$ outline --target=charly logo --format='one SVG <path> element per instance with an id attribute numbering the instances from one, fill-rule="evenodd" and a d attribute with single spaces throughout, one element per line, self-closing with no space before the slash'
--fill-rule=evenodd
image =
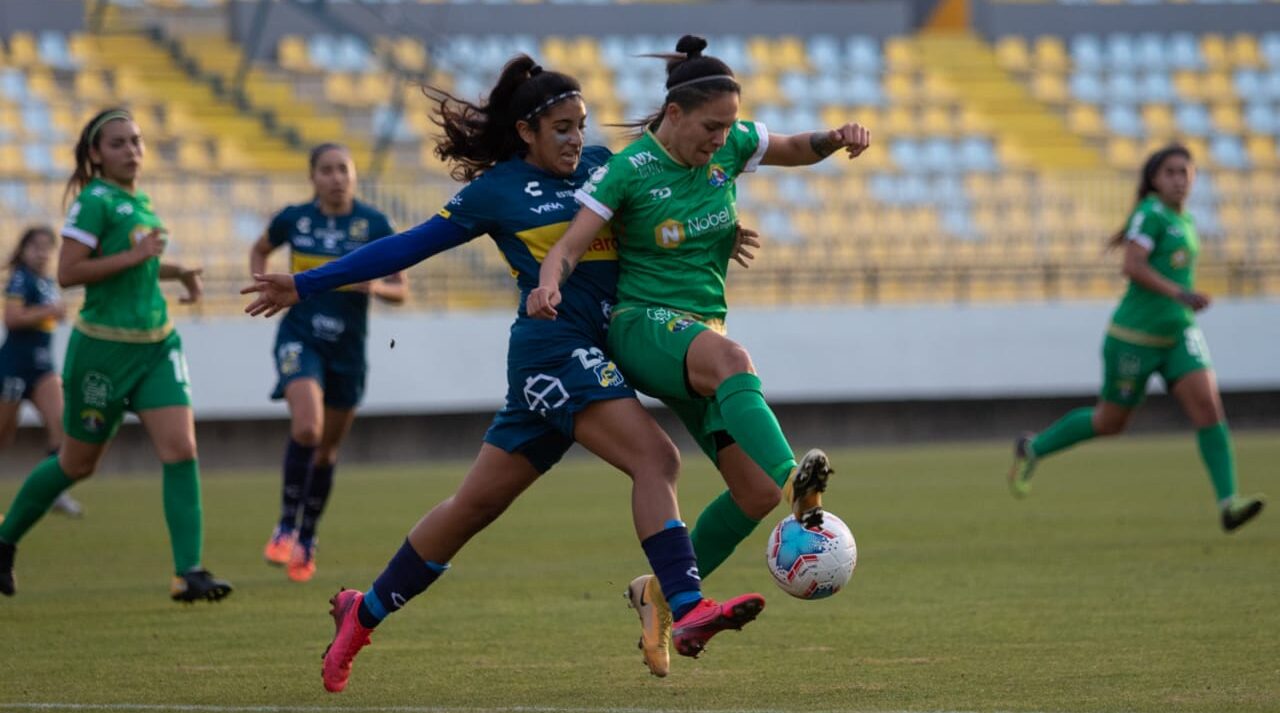
<path id="1" fill-rule="evenodd" d="M 531 181 L 526 184 L 524 191 L 525 193 L 533 197 L 539 197 L 543 195 L 543 191 L 539 189 L 539 181 Z"/>
<path id="2" fill-rule="evenodd" d="M 91 371 L 85 375 L 82 381 L 82 400 L 87 406 L 101 408 L 106 407 L 111 395 L 112 383 L 108 377 L 96 371 Z"/>
<path id="3" fill-rule="evenodd" d="M 729 183 L 729 178 L 723 167 L 714 163 L 709 166 L 708 173 L 708 182 L 713 187 L 719 188 Z"/>
<path id="4" fill-rule="evenodd" d="M 655 228 L 655 242 L 661 247 L 670 249 L 678 247 L 685 239 L 686 235 L 684 225 L 677 220 L 667 219 L 660 223 Z"/>
<path id="5" fill-rule="evenodd" d="M 530 410 L 545 416 L 547 411 L 557 409 L 569 400 L 569 396 L 561 381 L 557 378 L 546 374 L 539 374 L 527 378 L 523 390 L 523 394 Z"/>
<path id="6" fill-rule="evenodd" d="M 87 408 L 80 411 L 79 416 L 80 422 L 84 430 L 92 434 L 100 433 L 106 423 L 104 414 L 98 409 Z"/>

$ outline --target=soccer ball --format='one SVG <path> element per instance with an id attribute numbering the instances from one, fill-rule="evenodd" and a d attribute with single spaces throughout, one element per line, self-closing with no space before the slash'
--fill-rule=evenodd
<path id="1" fill-rule="evenodd" d="M 777 585 L 788 594 L 801 599 L 821 599 L 835 594 L 848 582 L 856 565 L 857 551 L 854 537 L 844 522 L 830 512 L 823 512 L 823 524 L 810 530 L 790 515 L 774 528 L 769 538 L 765 554 L 766 564 Z"/>

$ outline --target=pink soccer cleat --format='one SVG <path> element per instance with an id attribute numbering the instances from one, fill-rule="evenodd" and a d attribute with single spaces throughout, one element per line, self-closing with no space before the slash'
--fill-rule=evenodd
<path id="1" fill-rule="evenodd" d="M 721 604 L 705 597 L 690 611 L 673 625 L 672 638 L 677 651 L 681 655 L 696 658 L 703 650 L 706 644 L 715 634 L 728 629 L 738 630 L 756 618 L 765 606 L 765 601 L 761 594 L 751 593 L 738 596 Z"/>
<path id="2" fill-rule="evenodd" d="M 373 630 L 363 626 L 358 619 L 357 613 L 364 595 L 356 590 L 342 589 L 330 601 L 332 607 L 330 613 L 335 623 L 335 635 L 323 656 L 322 676 L 325 689 L 333 693 L 342 692 L 346 687 L 351 671 L 353 659 L 360 650 L 371 643 L 370 636 Z"/>

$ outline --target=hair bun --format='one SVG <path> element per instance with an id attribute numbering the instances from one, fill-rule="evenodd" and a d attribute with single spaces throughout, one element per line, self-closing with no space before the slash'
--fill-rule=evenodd
<path id="1" fill-rule="evenodd" d="M 702 51 L 706 48 L 708 43 L 705 38 L 694 35 L 686 35 L 681 37 L 676 46 L 676 51 L 684 54 L 690 59 L 702 56 Z"/>
<path id="2" fill-rule="evenodd" d="M 541 74 L 544 70 L 542 66 L 535 63 L 528 71 L 529 78 L 535 77 Z"/>

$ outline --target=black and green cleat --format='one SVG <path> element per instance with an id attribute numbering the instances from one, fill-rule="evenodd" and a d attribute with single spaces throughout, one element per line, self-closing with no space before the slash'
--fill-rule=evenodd
<path id="1" fill-rule="evenodd" d="M 229 582 L 216 578 L 206 569 L 195 569 L 173 578 L 171 589 L 171 598 L 178 602 L 191 603 L 202 600 L 213 602 L 218 601 L 231 594 L 233 587 Z"/>
<path id="2" fill-rule="evenodd" d="M 0 542 L 0 594 L 7 596 L 13 596 L 16 591 L 16 580 L 13 570 L 16 551 L 16 546 L 5 542 Z"/>
<path id="3" fill-rule="evenodd" d="M 1230 533 L 1241 527 L 1259 514 L 1264 509 L 1265 501 L 1259 494 L 1251 496 L 1235 496 L 1225 505 L 1221 509 L 1221 521 L 1224 531 Z"/>
<path id="4" fill-rule="evenodd" d="M 1022 435 L 1015 441 L 1014 460 L 1008 472 L 1008 483 L 1011 494 L 1017 498 L 1023 498 L 1030 494 L 1031 486 L 1030 480 L 1036 465 L 1036 458 L 1031 446 L 1033 434 L 1027 433 Z"/>

